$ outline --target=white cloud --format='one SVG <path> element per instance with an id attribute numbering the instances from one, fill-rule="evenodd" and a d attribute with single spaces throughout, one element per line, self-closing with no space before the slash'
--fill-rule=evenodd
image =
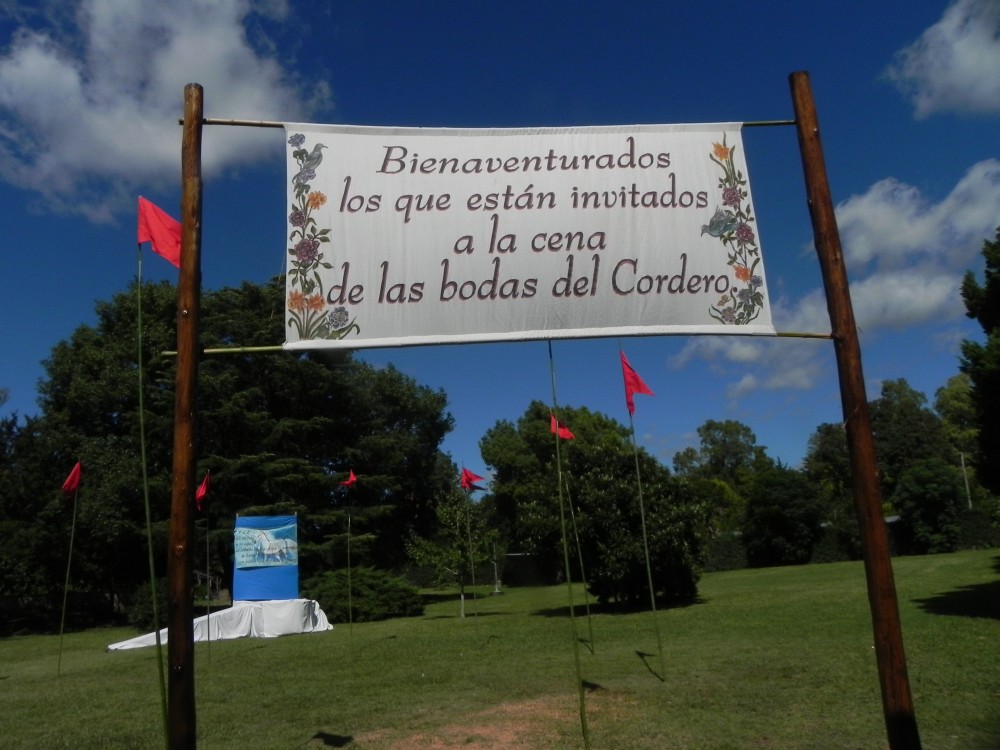
<path id="1" fill-rule="evenodd" d="M 858 325 L 868 331 L 957 318 L 964 311 L 958 291 L 964 270 L 975 266 L 984 240 L 992 236 L 1000 213 L 1000 161 L 990 159 L 974 165 L 943 200 L 934 203 L 914 187 L 890 178 L 876 183 L 864 194 L 851 197 L 836 209 L 845 257 L 851 277 L 851 295 Z M 816 299 L 806 299 L 803 304 L 815 308 Z"/>
<path id="2" fill-rule="evenodd" d="M 692 337 L 677 355 L 671 359 L 670 365 L 675 368 L 681 368 L 693 359 L 716 360 L 744 363 L 744 364 L 759 361 L 761 354 L 757 343 L 752 340 L 734 337 L 717 336 Z"/>
<path id="3" fill-rule="evenodd" d="M 185 84 L 196 82 L 204 87 L 205 117 L 297 121 L 329 103 L 329 90 L 323 82 L 302 82 L 276 59 L 255 26 L 256 43 L 251 44 L 246 30 L 258 10 L 272 20 L 287 14 L 286 4 L 275 0 L 254 7 L 248 0 L 177 0 L 168 4 L 154 0 L 84 0 L 76 6 L 77 37 L 67 35 L 64 24 L 51 23 L 48 15 L 27 16 L 36 28 L 22 27 L 0 56 L 0 174 L 12 184 L 35 191 L 48 207 L 84 214 L 95 221 L 104 221 L 142 186 L 177 183 Z M 280 153 L 281 138 L 273 132 L 250 128 L 208 127 L 203 138 L 203 170 L 208 177 L 222 169 Z"/>
<path id="4" fill-rule="evenodd" d="M 1000 26 L 1000 4 L 995 0 L 957 0 L 947 8 L 940 21 L 926 30 L 918 40 L 898 52 L 887 72 L 888 76 L 913 103 L 918 118 L 944 111 L 973 112 L 1000 112 Z"/>
<path id="5" fill-rule="evenodd" d="M 836 214 L 846 260 L 851 273 L 859 273 L 868 265 L 883 269 L 911 267 L 916 262 L 930 262 L 948 269 L 965 268 L 980 251 L 983 239 L 992 236 L 1000 211 L 1000 160 L 990 159 L 975 164 L 941 202 L 934 204 L 916 188 L 889 177 L 876 183 L 863 195 L 853 196 L 839 205 Z"/>
<path id="6" fill-rule="evenodd" d="M 738 380 L 728 386 L 726 392 L 728 398 L 738 400 L 757 390 L 808 390 L 814 386 L 820 374 L 820 365 L 817 356 L 820 346 L 829 345 L 829 341 L 782 338 L 712 336 L 692 338 L 671 361 L 671 366 L 680 368 L 695 358 L 711 362 L 723 377 L 731 371 L 740 373 Z"/>
<path id="7" fill-rule="evenodd" d="M 961 320 L 964 310 L 959 291 L 964 270 L 975 267 L 984 240 L 992 237 L 1000 212 L 1000 160 L 987 160 L 974 165 L 942 200 L 934 203 L 918 189 L 891 178 L 875 183 L 869 190 L 842 203 L 836 211 L 846 261 L 851 279 L 850 292 L 857 326 L 866 335 L 917 325 Z M 737 373 L 726 394 L 734 401 L 760 390 L 810 390 L 822 375 L 824 341 L 802 342 L 756 338 L 715 336 L 692 338 L 671 363 L 678 367 L 698 358 L 711 363 L 723 376 L 730 371 Z M 788 333 L 828 333 L 831 329 L 824 290 L 816 288 L 796 300 L 772 299 L 772 317 L 777 331 Z"/>
<path id="8" fill-rule="evenodd" d="M 772 302 L 772 317 L 776 331 L 785 332 L 824 334 L 830 332 L 830 322 L 825 295 L 822 289 L 816 289 L 794 302 L 780 300 Z"/>
<path id="9" fill-rule="evenodd" d="M 934 321 L 953 320 L 961 316 L 964 308 L 959 294 L 961 277 L 957 274 L 943 274 L 937 268 L 924 266 L 888 274 L 879 273 L 851 283 L 850 291 L 857 325 L 864 331 L 871 332 L 881 329 L 897 329 L 907 326 Z"/>

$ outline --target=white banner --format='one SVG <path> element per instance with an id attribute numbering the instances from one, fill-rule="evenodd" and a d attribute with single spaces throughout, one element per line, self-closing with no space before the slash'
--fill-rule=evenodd
<path id="1" fill-rule="evenodd" d="M 286 124 L 288 164 L 287 348 L 362 347 L 580 337 L 689 333 L 774 334 L 739 123 L 502 130 L 413 129 Z"/>

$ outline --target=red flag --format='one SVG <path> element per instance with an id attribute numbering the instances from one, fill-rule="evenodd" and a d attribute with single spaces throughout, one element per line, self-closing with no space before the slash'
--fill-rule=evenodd
<path id="1" fill-rule="evenodd" d="M 81 463 L 78 461 L 62 485 L 62 491 L 67 498 L 73 495 L 77 490 L 80 484 L 81 478 Z"/>
<path id="2" fill-rule="evenodd" d="M 655 395 L 652 392 L 630 365 L 623 352 L 620 352 L 621 362 L 624 380 L 626 402 L 630 415 L 634 414 L 635 408 L 633 396 L 636 394 Z"/>
<path id="3" fill-rule="evenodd" d="M 550 414 L 550 432 L 557 435 L 560 439 L 575 439 L 575 436 L 565 424 L 556 418 L 554 414 Z"/>
<path id="4" fill-rule="evenodd" d="M 471 491 L 482 490 L 483 488 L 474 484 L 479 481 L 485 481 L 483 477 L 479 476 L 463 467 L 460 479 L 460 485 L 462 489 Z"/>
<path id="5" fill-rule="evenodd" d="M 208 493 L 210 485 L 210 472 L 207 472 L 202 482 L 196 491 L 195 498 L 197 509 L 200 513 L 203 509 L 203 501 Z"/>
<path id="6" fill-rule="evenodd" d="M 179 269 L 181 253 L 181 224 L 155 205 L 140 196 L 138 202 L 138 230 L 137 237 L 138 243 L 150 242 L 154 251 Z"/>
<path id="7" fill-rule="evenodd" d="M 354 473 L 351 468 L 348 479 L 339 483 L 341 486 L 345 486 L 349 487 L 357 482 L 357 478 Z"/>

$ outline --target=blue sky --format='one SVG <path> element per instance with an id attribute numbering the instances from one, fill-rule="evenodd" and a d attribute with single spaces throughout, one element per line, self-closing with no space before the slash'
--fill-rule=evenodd
<path id="1" fill-rule="evenodd" d="M 136 196 L 143 195 L 176 216 L 180 201 L 180 127 L 185 83 L 202 84 L 207 118 L 404 126 L 511 127 L 776 120 L 793 117 L 787 75 L 809 70 L 850 279 L 869 398 L 877 397 L 883 380 L 902 378 L 929 397 L 957 371 L 958 342 L 980 334 L 965 314 L 957 288 L 966 269 L 982 271 L 981 247 L 1000 223 L 1000 6 L 993 0 L 893 3 L 693 2 L 308 2 L 229 0 L 115 0 L 0 2 L 0 243 L 5 292 L 0 298 L 0 386 L 9 392 L 0 413 L 33 414 L 43 359 L 79 325 L 94 323 L 94 303 L 125 289 L 136 273 Z M 797 466 L 817 425 L 842 420 L 833 349 L 829 341 L 684 336 L 628 338 L 620 344 L 656 396 L 638 397 L 635 424 L 639 442 L 669 465 L 675 452 L 697 443 L 696 429 L 708 419 L 743 421 L 773 457 Z M 266 280 L 283 271 L 286 221 L 283 131 L 208 126 L 204 139 L 203 285 L 207 289 Z M 359 356 L 380 366 L 391 362 L 421 383 L 446 390 L 456 427 L 443 446 L 456 462 L 485 475 L 477 441 L 498 419 L 516 419 L 532 399 L 553 399 L 547 345 L 535 342 L 364 351 Z M 743 135 L 777 331 L 829 332 L 794 128 L 749 128 Z M 553 343 L 558 402 L 597 410 L 627 422 L 615 339 Z M 146 251 L 143 278 L 176 280 L 175 269 Z"/>

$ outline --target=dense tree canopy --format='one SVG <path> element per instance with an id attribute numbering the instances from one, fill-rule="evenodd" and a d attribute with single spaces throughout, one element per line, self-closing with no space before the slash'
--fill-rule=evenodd
<path id="1" fill-rule="evenodd" d="M 880 397 L 870 404 L 872 428 L 874 435 L 883 499 L 890 500 L 904 471 L 914 462 L 932 458 L 950 462 L 957 459 L 948 442 L 941 420 L 926 405 L 926 396 L 915 390 L 903 379 L 883 381 Z"/>
<path id="2" fill-rule="evenodd" d="M 961 370 L 970 377 L 978 432 L 977 474 L 982 484 L 995 494 L 1000 495 L 1000 386 L 1000 226 L 994 240 L 984 242 L 982 253 L 985 261 L 984 282 L 980 285 L 971 271 L 967 272 L 962 282 L 961 293 L 969 317 L 978 321 L 986 338 L 982 343 L 970 340 L 962 341 Z"/>
<path id="3" fill-rule="evenodd" d="M 451 423 L 444 393 L 423 387 L 392 368 L 374 369 L 342 353 L 295 354 L 276 352 L 204 356 L 199 367 L 197 456 L 199 476 L 211 469 L 211 491 L 198 522 L 200 536 L 213 529 L 211 556 L 224 580 L 229 582 L 233 518 L 236 514 L 298 513 L 302 576 L 342 564 L 347 512 L 354 518 L 356 564 L 391 566 L 405 562 L 404 542 L 413 530 L 429 534 L 436 526 L 436 498 L 454 481 L 454 467 L 438 448 Z M 147 457 L 159 565 L 165 561 L 165 521 L 169 515 L 174 376 L 173 357 L 162 353 L 174 349 L 175 289 L 166 283 L 142 285 L 143 337 L 138 345 L 135 287 L 97 306 L 97 323 L 81 327 L 53 349 L 39 393 L 41 415 L 16 429 L 5 419 L 0 522 L 17 543 L 17 554 L 0 551 L 0 594 L 46 596 L 61 587 L 71 513 L 58 488 L 77 459 L 83 463 L 73 564 L 74 590 L 98 592 L 110 602 L 128 596 L 147 575 L 138 400 L 141 351 Z M 277 280 L 265 286 L 247 285 L 203 294 L 201 343 L 206 347 L 274 345 L 282 340 L 284 285 Z M 338 484 L 352 468 L 361 480 L 348 490 Z M 199 558 L 205 545 L 195 544 Z"/>
<path id="4" fill-rule="evenodd" d="M 339 351 L 261 353 L 243 350 L 202 357 L 199 367 L 197 456 L 199 477 L 212 472 L 211 495 L 196 522 L 195 567 L 231 582 L 232 525 L 235 514 L 298 514 L 302 577 L 344 567 L 349 537 L 353 564 L 391 570 L 407 565 L 407 543 L 420 538 L 453 556 L 468 557 L 469 530 L 479 522 L 489 526 L 474 537 L 494 534 L 511 553 L 528 555 L 548 581 L 563 575 L 562 528 L 567 523 L 572 577 L 586 576 L 590 590 L 604 601 L 639 607 L 649 600 L 639 501 L 642 496 L 656 596 L 662 601 L 693 598 L 707 543 L 729 561 L 745 552 L 754 565 L 808 561 L 820 525 L 833 531 L 838 546 L 852 556 L 860 552 L 845 432 L 841 424 L 821 424 L 810 439 L 802 472 L 774 464 L 749 427 L 733 420 L 708 420 L 698 429 L 699 443 L 674 455 L 675 476 L 644 450 L 634 451 L 630 431 L 620 423 L 582 407 L 559 410 L 576 439 L 556 440 L 547 405 L 533 402 L 516 422 L 500 421 L 481 439 L 482 456 L 494 472 L 491 492 L 476 505 L 462 504 L 455 492 L 456 467 L 438 448 L 451 425 L 445 393 L 424 387 L 390 367 L 375 369 Z M 73 506 L 58 489 L 77 459 L 83 464 L 83 480 L 76 499 L 77 539 L 72 568 L 72 590 L 106 606 L 95 620 L 121 609 L 148 575 L 142 460 L 145 444 L 156 563 L 163 574 L 171 491 L 176 290 L 168 283 L 143 284 L 97 304 L 95 324 L 81 326 L 51 350 L 39 391 L 39 416 L 0 415 L 0 603 L 52 614 L 61 592 Z M 995 241 L 985 243 L 985 283 L 968 273 L 961 289 L 968 313 L 982 324 L 985 342 L 963 342 L 961 372 L 936 391 L 934 409 L 904 380 L 887 380 L 870 407 L 883 497 L 889 514 L 898 514 L 899 552 L 950 550 L 957 542 L 959 513 L 974 501 L 981 524 L 1000 517 L 1000 503 L 983 487 L 1000 488 L 998 407 L 1000 402 L 1000 228 Z M 205 348 L 272 346 L 284 339 L 284 285 L 277 279 L 203 294 L 200 341 Z M 455 524 L 459 516 L 468 520 L 464 542 Z M 352 469 L 360 480 L 350 487 L 340 484 Z M 143 331 L 137 335 L 140 291 Z M 7 394 L 0 384 L 0 408 Z"/>
<path id="5" fill-rule="evenodd" d="M 820 539 L 822 518 L 819 486 L 809 480 L 803 472 L 777 465 L 755 473 L 747 492 L 747 509 L 742 538 L 746 547 L 748 562 L 754 566 L 802 564 L 810 561 L 815 543 Z"/>
<path id="6" fill-rule="evenodd" d="M 718 421 L 709 419 L 697 429 L 700 441 L 698 448 L 690 447 L 674 455 L 673 463 L 676 474 L 683 482 L 687 494 L 701 499 L 706 509 L 707 530 L 710 536 L 723 541 L 741 534 L 746 517 L 746 490 L 756 472 L 769 469 L 773 465 L 764 448 L 756 444 L 756 436 L 748 426 L 733 420 Z"/>
<path id="7" fill-rule="evenodd" d="M 896 536 L 900 553 L 923 554 L 955 551 L 958 538 L 958 516 L 964 495 L 963 482 L 958 470 L 943 460 L 936 458 L 917 460 L 902 473 L 891 501 L 899 515 L 898 528 Z"/>
<path id="8" fill-rule="evenodd" d="M 574 439 L 558 440 L 550 430 L 550 409 L 540 402 L 533 402 L 516 424 L 499 421 L 481 441 L 482 456 L 494 472 L 490 499 L 498 526 L 506 532 L 510 551 L 532 554 L 552 580 L 563 570 L 561 520 L 565 519 L 570 546 L 578 539 L 580 554 L 569 552 L 574 577 L 581 575 L 576 560 L 582 556 L 588 587 L 601 601 L 636 607 L 650 601 L 642 537 L 637 468 L 641 481 L 654 586 L 660 601 L 688 600 L 696 595 L 702 532 L 704 528 L 704 508 L 681 491 L 681 487 L 660 463 L 642 449 L 634 453 L 628 430 L 618 422 L 583 408 L 560 408 L 559 418 L 574 433 Z M 558 477 L 561 464 L 563 483 L 561 510 Z"/>
<path id="9" fill-rule="evenodd" d="M 960 372 L 948 379 L 947 383 L 935 391 L 934 410 L 941 420 L 946 438 L 954 451 L 965 459 L 966 463 L 975 459 L 979 431 L 976 416 L 975 406 L 972 399 L 972 384 L 968 375 Z"/>
<path id="10" fill-rule="evenodd" d="M 810 438 L 803 466 L 805 475 L 814 485 L 818 492 L 823 519 L 834 536 L 838 546 L 848 557 L 861 558 L 860 532 L 854 500 L 846 433 L 843 425 L 839 423 L 825 423 L 818 426 Z"/>

